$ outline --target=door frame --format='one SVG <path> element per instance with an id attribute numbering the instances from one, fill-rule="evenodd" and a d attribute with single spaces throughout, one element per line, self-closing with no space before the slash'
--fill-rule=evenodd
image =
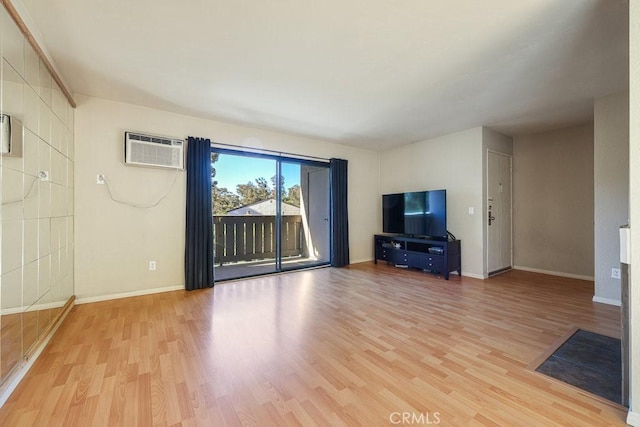
<path id="1" fill-rule="evenodd" d="M 331 262 L 331 254 L 333 234 L 331 231 L 332 224 L 331 205 L 331 176 L 329 168 L 315 168 L 315 169 L 307 171 L 305 178 L 307 181 L 308 201 L 312 200 L 311 181 L 311 175 L 317 173 L 321 170 L 324 170 L 328 175 L 326 183 L 328 188 L 326 192 L 327 200 L 327 217 L 323 219 L 326 223 L 327 233 L 325 242 L 328 256 L 326 257 L 326 262 Z M 308 210 L 309 208 L 309 217 L 307 218 L 309 231 L 310 240 L 313 241 L 311 238 L 313 228 L 311 225 L 311 207 L 309 202 Z M 316 244 L 314 243 L 313 247 L 315 248 Z"/>
<path id="2" fill-rule="evenodd" d="M 514 238 L 513 231 L 514 227 L 513 214 L 513 155 L 495 150 L 490 149 L 486 149 L 485 178 L 485 186 L 484 190 L 485 196 L 483 202 L 484 210 L 483 215 L 484 225 L 484 229 L 486 237 L 486 244 L 485 248 L 486 252 L 485 263 L 484 267 L 488 278 L 490 273 L 489 268 L 489 236 L 488 213 L 489 183 L 489 153 L 509 158 L 510 201 L 509 209 L 510 217 L 510 248 L 509 253 L 511 268 L 509 269 L 513 269 L 514 261 L 514 251 L 513 244 Z M 492 275 L 495 275 L 507 270 L 499 270 Z"/>

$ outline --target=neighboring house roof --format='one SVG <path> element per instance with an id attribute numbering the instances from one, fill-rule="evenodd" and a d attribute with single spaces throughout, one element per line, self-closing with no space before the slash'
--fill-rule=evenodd
<path id="1" fill-rule="evenodd" d="M 275 199 L 268 199 L 250 204 L 230 211 L 226 215 L 230 216 L 253 215 L 276 215 L 276 206 Z M 282 202 L 281 207 L 281 215 L 300 215 L 300 208 L 286 203 Z"/>

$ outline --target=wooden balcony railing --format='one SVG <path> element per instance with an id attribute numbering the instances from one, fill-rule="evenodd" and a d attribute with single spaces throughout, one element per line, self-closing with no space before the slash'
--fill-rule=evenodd
<path id="1" fill-rule="evenodd" d="M 229 262 L 248 261 L 275 258 L 275 216 L 269 216 L 248 215 L 246 216 L 213 216 L 214 232 L 215 262 L 221 265 Z M 282 257 L 302 255 L 303 249 L 302 217 L 298 215 L 282 216 Z"/>

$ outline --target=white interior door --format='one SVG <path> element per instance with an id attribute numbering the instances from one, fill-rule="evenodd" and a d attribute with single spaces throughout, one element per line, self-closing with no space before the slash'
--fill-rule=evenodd
<path id="1" fill-rule="evenodd" d="M 309 187 L 309 218 L 308 216 L 311 247 L 309 248 L 311 257 L 318 260 L 330 260 L 330 208 L 329 172 L 329 168 L 319 168 L 308 173 Z"/>
<path id="2" fill-rule="evenodd" d="M 487 263 L 487 270 L 489 275 L 512 268 L 512 158 L 508 155 L 488 151 L 487 162 L 487 193 L 488 199 L 487 244 L 488 248 Z"/>

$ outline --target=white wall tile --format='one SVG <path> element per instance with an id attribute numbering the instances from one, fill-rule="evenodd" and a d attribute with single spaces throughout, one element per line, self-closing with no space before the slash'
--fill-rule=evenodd
<path id="1" fill-rule="evenodd" d="M 2 284 L 0 298 L 1 303 L 0 306 L 3 312 L 8 311 L 11 313 L 21 309 L 22 305 L 22 293 L 21 289 L 22 287 L 23 269 L 19 268 L 2 275 L 1 282 Z"/>
<path id="2" fill-rule="evenodd" d="M 49 255 L 51 252 L 51 235 L 50 218 L 39 219 L 38 225 L 39 229 L 38 234 L 39 242 L 38 249 L 39 259 Z"/>
<path id="3" fill-rule="evenodd" d="M 69 162 L 68 158 L 64 157 L 64 180 L 62 184 L 66 187 L 69 187 L 70 161 Z"/>
<path id="4" fill-rule="evenodd" d="M 24 82 L 14 69 L 5 61 L 0 62 L 2 77 L 1 83 L 2 90 L 0 90 L 1 98 L 0 105 L 3 114 L 7 114 L 12 117 L 12 121 L 16 119 L 22 123 L 23 117 L 24 103 L 23 98 Z M 3 156 L 2 166 L 17 170 L 23 170 L 22 157 Z M 21 129 L 12 122 L 12 132 L 20 133 Z"/>
<path id="5" fill-rule="evenodd" d="M 46 171 L 51 173 L 51 147 L 45 142 L 39 139 L 38 168 L 39 171 Z"/>
<path id="6" fill-rule="evenodd" d="M 25 69 L 24 76 L 26 81 L 31 87 L 37 91 L 39 90 L 39 86 L 40 74 L 39 70 L 40 60 L 38 56 L 29 43 L 24 43 L 24 51 Z"/>
<path id="7" fill-rule="evenodd" d="M 57 217 L 63 216 L 65 206 L 61 204 L 62 202 L 61 197 L 62 187 L 56 183 L 52 183 L 50 187 L 51 189 L 51 211 L 50 216 L 55 219 Z"/>
<path id="8" fill-rule="evenodd" d="M 23 283 L 22 292 L 23 304 L 25 307 L 29 307 L 36 302 L 38 295 L 38 263 L 36 260 L 25 265 L 23 269 Z"/>
<path id="9" fill-rule="evenodd" d="M 23 85 L 24 89 L 24 116 L 23 125 L 30 130 L 36 134 L 39 134 L 38 124 L 39 104 L 41 100 L 39 98 L 35 91 L 29 86 L 25 84 L 26 85 Z"/>
<path id="10" fill-rule="evenodd" d="M 67 108 L 66 109 L 67 102 L 65 97 L 58 85 L 54 82 L 52 82 L 52 108 L 53 112 L 56 116 L 62 120 L 66 120 Z"/>
<path id="11" fill-rule="evenodd" d="M 1 222 L 2 232 L 0 274 L 3 275 L 22 266 L 22 252 L 23 234 L 22 230 L 23 222 L 22 220 L 4 220 Z"/>
<path id="12" fill-rule="evenodd" d="M 66 133 L 67 139 L 66 138 L 67 148 L 67 157 L 72 160 L 74 159 L 74 137 L 72 132 L 74 132 L 72 130 L 68 130 Z"/>
<path id="13" fill-rule="evenodd" d="M 38 103 L 38 115 L 39 121 L 38 132 L 38 136 L 43 140 L 49 144 L 51 140 L 51 111 L 41 98 Z"/>
<path id="14" fill-rule="evenodd" d="M 25 173 L 33 176 L 37 176 L 39 170 L 38 167 L 38 156 L 39 140 L 35 133 L 27 129 L 24 130 L 23 151 L 23 165 Z"/>
<path id="15" fill-rule="evenodd" d="M 67 216 L 67 249 L 71 253 L 73 252 L 74 232 L 74 218 L 71 216 Z M 70 256 L 70 260 L 73 260 L 73 256 Z"/>
<path id="16" fill-rule="evenodd" d="M 50 272 L 51 258 L 50 254 L 46 256 L 39 259 L 38 262 L 38 298 L 40 298 L 49 291 L 51 287 Z"/>
<path id="17" fill-rule="evenodd" d="M 67 116 L 68 121 L 68 125 L 67 127 L 70 131 L 74 132 L 75 111 L 71 106 L 70 106 L 69 105 L 68 114 L 68 118 Z"/>
<path id="18" fill-rule="evenodd" d="M 68 258 L 69 254 L 66 247 L 62 247 L 60 251 L 60 280 L 62 280 L 68 276 L 69 274 L 69 265 Z"/>
<path id="19" fill-rule="evenodd" d="M 0 194 L 0 198 L 2 205 L 2 220 L 19 220 L 23 219 L 23 202 L 24 196 L 23 173 L 3 166 L 0 170 L 0 178 L 2 182 L 2 191 Z"/>
<path id="20" fill-rule="evenodd" d="M 38 259 L 38 250 L 39 240 L 38 236 L 39 224 L 38 219 L 25 219 L 23 223 L 24 225 L 24 239 L 23 246 L 24 262 L 25 264 L 30 263 Z"/>
<path id="21" fill-rule="evenodd" d="M 50 74 L 46 66 L 42 60 L 40 60 L 40 84 L 39 88 L 40 90 L 39 95 L 45 103 L 46 105 L 51 106 L 51 93 L 52 79 Z"/>
<path id="22" fill-rule="evenodd" d="M 70 188 L 68 189 L 67 200 L 67 216 L 73 216 L 74 214 L 74 197 L 75 199 L 74 191 Z"/>
<path id="23" fill-rule="evenodd" d="M 59 118 L 52 114 L 51 119 L 51 146 L 56 149 L 64 155 L 66 148 L 66 144 L 63 144 L 63 132 L 62 134 L 64 128 Z"/>
<path id="24" fill-rule="evenodd" d="M 56 149 L 50 149 L 51 158 L 50 181 L 53 183 L 60 184 L 63 177 L 62 168 L 62 161 L 63 157 Z"/>
<path id="25" fill-rule="evenodd" d="M 51 215 L 51 183 L 47 182 L 39 181 L 38 202 L 38 218 L 49 218 Z"/>
<path id="26" fill-rule="evenodd" d="M 24 88 L 25 84 L 22 78 L 12 66 L 4 60 L 2 62 L 2 96 L 1 100 L 2 104 L 2 113 L 17 117 L 20 121 L 24 122 Z"/>
<path id="27" fill-rule="evenodd" d="M 64 186 L 60 186 L 59 202 L 60 208 L 59 206 L 58 216 L 62 217 L 66 217 L 68 214 L 68 201 L 69 193 L 70 193 L 68 188 Z"/>
<path id="28" fill-rule="evenodd" d="M 60 280 L 60 248 L 52 252 L 51 256 L 50 279 L 50 289 Z"/>
<path id="29" fill-rule="evenodd" d="M 68 144 L 66 136 L 66 129 L 64 125 L 60 120 L 56 118 L 56 126 L 57 136 L 59 143 L 59 150 L 66 158 L 68 155 Z"/>
<path id="30" fill-rule="evenodd" d="M 69 269 L 69 274 L 63 279 L 61 283 L 61 287 L 60 291 L 63 296 L 68 295 L 73 295 L 74 293 L 74 278 L 72 266 L 70 270 Z M 74 257 L 68 257 L 71 261 Z"/>
<path id="31" fill-rule="evenodd" d="M 65 251 L 67 247 L 68 227 L 68 218 L 69 217 L 65 216 L 60 218 L 62 222 L 61 221 L 60 230 L 60 245 L 61 249 L 65 249 Z"/>
<path id="32" fill-rule="evenodd" d="M 22 76 L 24 76 L 24 48 L 23 48 L 25 41 L 21 32 L 10 16 L 4 11 L 1 16 L 0 28 L 2 31 L 2 55 L 18 72 Z"/>
<path id="33" fill-rule="evenodd" d="M 0 155 L 2 158 L 2 166 L 6 169 L 11 169 L 22 173 L 23 169 L 23 157 L 18 157 L 6 155 Z"/>
<path id="34" fill-rule="evenodd" d="M 67 160 L 67 184 L 66 184 L 69 188 L 73 188 L 74 186 L 74 164 L 71 160 Z"/>
<path id="35" fill-rule="evenodd" d="M 60 231 L 61 218 L 51 218 L 51 248 L 52 252 L 60 249 L 60 237 L 61 229 Z"/>
<path id="36" fill-rule="evenodd" d="M 37 219 L 39 216 L 39 193 L 40 183 L 37 177 L 29 175 L 24 175 L 28 186 L 24 200 L 24 219 Z"/>

